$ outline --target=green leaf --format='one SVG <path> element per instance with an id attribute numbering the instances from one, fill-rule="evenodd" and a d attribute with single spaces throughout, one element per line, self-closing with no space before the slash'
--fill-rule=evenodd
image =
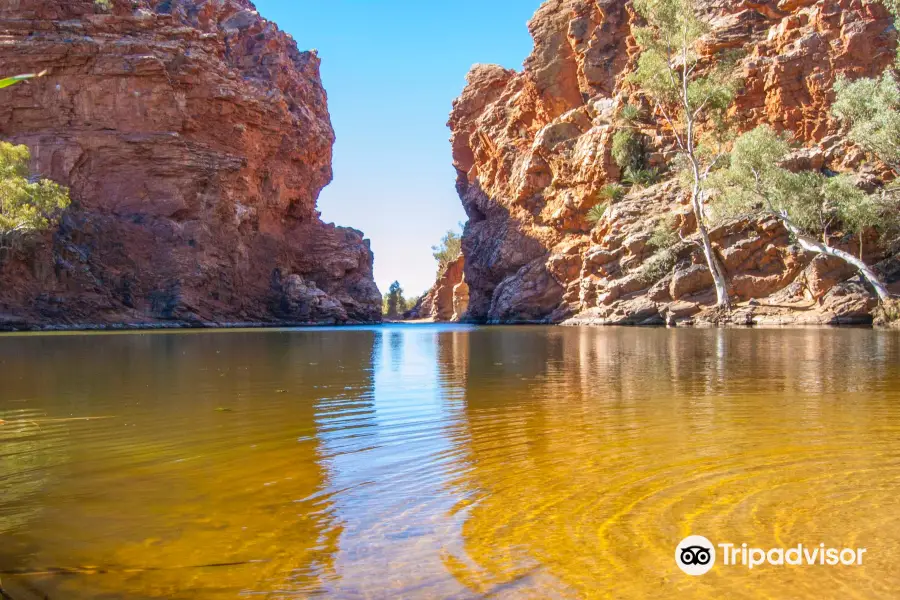
<path id="1" fill-rule="evenodd" d="M 16 84 L 22 81 L 43 76 L 45 72 L 38 74 L 26 74 L 10 77 L 0 80 L 0 89 L 6 88 Z"/>

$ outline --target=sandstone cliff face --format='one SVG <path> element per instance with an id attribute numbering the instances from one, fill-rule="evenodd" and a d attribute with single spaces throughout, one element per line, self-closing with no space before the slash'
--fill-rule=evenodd
<path id="1" fill-rule="evenodd" d="M 0 313 L 8 324 L 88 324 L 179 322 L 347 322 L 380 320 L 380 294 L 372 279 L 372 253 L 361 232 L 322 223 L 315 206 L 319 192 L 330 182 L 333 134 L 315 52 L 300 52 L 291 37 L 258 15 L 249 0 L 113 0 L 111 10 L 103 13 L 92 0 L 13 0 L 0 6 L 0 73 L 49 71 L 47 77 L 4 91 L 0 102 L 0 138 L 30 147 L 36 173 L 70 186 L 73 204 L 57 229 L 36 242 L 0 253 Z"/>
<path id="2" fill-rule="evenodd" d="M 521 73 L 490 65 L 475 65 L 467 76 L 468 85 L 454 104 L 449 123 L 454 164 L 458 172 L 457 189 L 469 219 L 464 235 L 465 274 L 471 296 L 467 318 L 478 322 L 560 321 L 578 314 L 578 322 L 615 323 L 673 323 L 702 320 L 715 295 L 698 246 L 686 242 L 673 248 L 674 262 L 664 270 L 651 268 L 658 255 L 648 242 L 658 218 L 673 217 L 688 240 L 696 228 L 684 192 L 672 181 L 632 194 L 610 208 L 595 227 L 585 219 L 603 184 L 619 180 L 620 172 L 610 155 L 616 112 L 623 103 L 642 103 L 624 81 L 639 53 L 630 30 L 637 20 L 630 3 L 616 0 L 546 0 L 529 25 L 536 44 Z M 872 181 L 884 175 L 873 165 L 863 165 L 864 153 L 846 145 L 830 112 L 834 79 L 843 72 L 852 77 L 879 75 L 895 57 L 896 35 L 891 18 L 881 5 L 860 0 L 794 0 L 743 2 L 707 0 L 705 8 L 713 15 L 713 30 L 704 43 L 707 54 L 729 47 L 746 51 L 741 66 L 745 83 L 733 110 L 745 130 L 763 122 L 792 133 L 806 148 L 795 158 L 810 167 L 860 171 Z M 740 322 L 845 322 L 868 319 L 874 300 L 850 270 L 792 247 L 786 232 L 774 222 L 741 222 L 714 231 L 716 248 L 728 271 L 732 294 L 741 304 L 733 317 Z M 649 164 L 664 168 L 673 156 L 671 142 L 649 117 L 641 127 L 650 144 Z M 874 239 L 865 239 L 864 248 L 869 262 L 885 260 Z M 888 278 L 897 265 L 889 261 L 881 266 Z M 847 240 L 847 248 L 858 248 L 858 240 Z"/>
<path id="3" fill-rule="evenodd" d="M 457 260 L 449 264 L 438 276 L 434 285 L 404 317 L 408 319 L 428 319 L 439 322 L 455 322 L 461 320 L 467 311 L 469 302 L 469 287 L 465 280 L 464 270 L 465 262 L 464 257 L 460 256 Z"/>

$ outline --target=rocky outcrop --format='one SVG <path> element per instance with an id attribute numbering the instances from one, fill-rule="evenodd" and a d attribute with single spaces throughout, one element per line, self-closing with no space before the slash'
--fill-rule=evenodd
<path id="1" fill-rule="evenodd" d="M 600 188 L 622 176 L 610 153 L 619 108 L 626 103 L 641 107 L 648 117 L 638 126 L 646 141 L 648 163 L 665 171 L 673 156 L 672 140 L 658 126 L 647 105 L 625 81 L 635 64 L 638 50 L 630 29 L 638 20 L 629 2 L 614 0 L 546 0 L 528 26 L 536 44 L 521 73 L 490 65 L 475 65 L 467 76 L 468 85 L 454 104 L 449 122 L 458 193 L 469 218 L 463 237 L 466 279 L 471 295 L 467 319 L 479 322 L 563 321 L 577 315 L 576 322 L 613 323 L 682 323 L 717 318 L 709 309 L 715 299 L 699 246 L 690 241 L 696 227 L 683 192 L 673 180 L 632 194 L 610 208 L 596 226 L 586 220 L 588 210 L 600 202 Z M 873 162 L 864 164 L 864 153 L 842 141 L 840 128 L 830 114 L 835 78 L 843 72 L 853 77 L 878 75 L 894 60 L 897 36 L 890 16 L 881 4 L 851 0 L 733 2 L 703 0 L 713 26 L 702 47 L 706 56 L 731 47 L 745 52 L 740 67 L 745 82 L 734 104 L 734 116 L 744 130 L 763 122 L 792 133 L 805 148 L 793 158 L 801 166 L 857 171 L 874 181 L 884 175 Z M 853 273 L 793 247 L 786 232 L 773 222 L 731 222 L 713 232 L 716 249 L 725 264 L 733 294 L 740 305 L 732 318 L 740 322 L 843 322 L 870 320 L 873 298 Z M 647 242 L 660 219 L 675 219 L 685 241 L 665 253 Z M 887 259 L 874 239 L 865 239 L 864 251 L 870 263 Z M 858 249 L 858 240 L 846 239 L 847 248 Z"/>
<path id="2" fill-rule="evenodd" d="M 426 319 L 438 322 L 452 322 L 459 321 L 468 309 L 469 297 L 469 289 L 464 277 L 464 257 L 460 256 L 457 260 L 453 261 L 440 272 L 434 285 L 404 317 L 408 319 Z"/>
<path id="3" fill-rule="evenodd" d="M 70 186 L 73 203 L 58 228 L 39 240 L 0 252 L 0 313 L 12 323 L 61 325 L 135 323 L 314 322 L 344 323 L 380 320 L 381 297 L 372 277 L 372 252 L 361 232 L 323 223 L 315 205 L 320 192 L 331 180 L 333 135 L 316 52 L 300 52 L 291 37 L 260 16 L 249 0 L 113 0 L 108 11 L 91 0 L 20 0 L 0 6 L 0 73 L 49 71 L 44 78 L 3 91 L 0 106 L 0 137 L 31 148 L 35 173 Z"/>

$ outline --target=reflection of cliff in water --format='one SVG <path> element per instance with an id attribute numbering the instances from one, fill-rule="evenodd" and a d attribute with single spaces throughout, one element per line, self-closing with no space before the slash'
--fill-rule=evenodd
<path id="1" fill-rule="evenodd" d="M 446 373 L 465 369 L 465 407 L 455 439 L 462 466 L 453 485 L 462 499 L 464 549 L 447 562 L 459 581 L 481 594 L 540 589 L 543 596 L 586 597 L 600 588 L 626 597 L 655 597 L 663 593 L 657 582 L 671 560 L 671 539 L 681 536 L 685 517 L 712 534 L 778 545 L 758 522 L 777 523 L 784 539 L 843 539 L 872 519 L 855 499 L 865 492 L 875 503 L 886 503 L 888 487 L 869 476 L 883 467 L 879 454 L 892 440 L 879 423 L 891 406 L 891 391 L 879 383 L 896 378 L 900 369 L 900 337 L 868 331 L 802 330 L 798 331 L 562 329 L 476 330 L 467 336 L 468 352 L 447 352 Z M 831 507 L 841 518 L 825 515 L 821 493 L 847 500 Z"/>
<path id="2" fill-rule="evenodd" d="M 458 350 L 467 351 L 463 332 L 436 326 L 399 326 L 378 330 L 373 355 L 374 389 L 364 404 L 337 397 L 333 403 L 334 430 L 327 436 L 322 436 L 327 468 L 333 475 L 330 485 L 341 492 L 335 502 L 335 516 L 343 527 L 335 569 L 342 577 L 325 582 L 325 596 L 336 597 L 451 597 L 458 590 L 440 560 L 449 538 L 454 538 L 455 525 L 446 519 L 457 498 L 452 489 L 445 485 L 458 466 L 454 456 L 455 423 L 462 406 L 463 385 L 452 385 L 443 369 L 445 352 L 455 343 Z M 385 576 L 393 571 L 402 575 L 394 577 Z"/>
<path id="3" fill-rule="evenodd" d="M 8 421 L 10 406 L 21 400 L 43 418 L 109 416 L 100 420 L 43 423 L 26 431 L 29 448 L 3 445 L 0 476 L 7 483 L 1 496 L 5 543 L 0 547 L 0 570 L 38 570 L 89 564 L 113 569 L 107 576 L 90 578 L 89 589 L 167 597 L 190 579 L 192 592 L 207 598 L 231 598 L 252 579 L 261 588 L 315 592 L 323 578 L 334 577 L 333 562 L 341 529 L 334 516 L 323 452 L 334 395 L 371 396 L 374 335 L 371 331 L 307 332 L 0 338 L 0 355 L 5 371 L 19 374 L 0 390 L 0 408 Z M 52 597 L 84 588 L 85 582 L 75 577 L 62 579 L 40 578 L 40 589 Z M 187 577 L 180 566 L 266 560 L 227 569 L 196 569 Z M 148 574 L 116 572 L 116 568 L 160 568 Z M 6 424 L 0 431 L 6 443 L 13 430 Z M 16 580 L 4 577 L 4 585 L 12 589 Z"/>

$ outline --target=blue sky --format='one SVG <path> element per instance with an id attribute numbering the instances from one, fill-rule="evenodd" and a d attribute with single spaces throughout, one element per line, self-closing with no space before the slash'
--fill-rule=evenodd
<path id="1" fill-rule="evenodd" d="M 444 233 L 466 219 L 456 193 L 446 122 L 454 99 L 462 90 L 469 67 L 475 63 L 495 63 L 518 70 L 533 45 L 526 26 L 541 0 L 313 0 L 255 0 L 259 12 L 293 36 L 302 50 L 316 48 L 322 61 L 322 74 L 336 136 L 333 183 L 322 192 L 318 204 L 325 220 L 363 230 L 373 243 L 376 281 L 383 293 L 394 279 L 399 280 L 408 295 L 419 295 L 431 285 L 437 267 L 430 251 Z"/>

